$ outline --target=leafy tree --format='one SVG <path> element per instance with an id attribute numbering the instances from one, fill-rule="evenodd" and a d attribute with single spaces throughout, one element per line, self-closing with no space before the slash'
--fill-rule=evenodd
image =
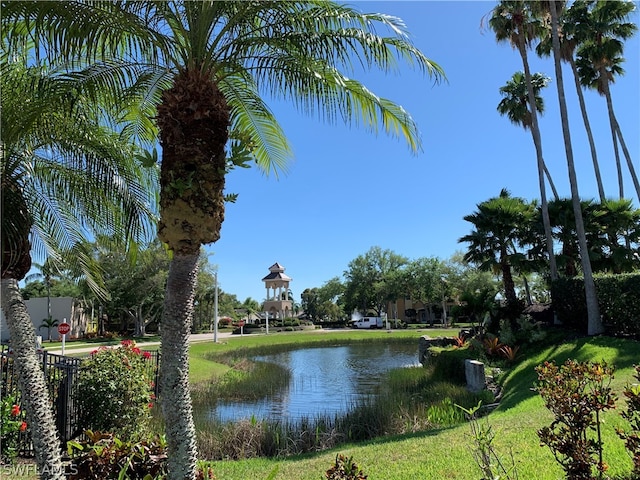
<path id="1" fill-rule="evenodd" d="M 345 318 L 344 303 L 344 295 L 345 287 L 339 278 L 340 277 L 333 277 L 318 288 L 319 314 L 320 318 L 329 319 L 333 321 L 337 321 Z"/>
<path id="2" fill-rule="evenodd" d="M 76 247 L 83 238 L 104 233 L 122 241 L 130 240 L 141 241 L 150 231 L 153 200 L 148 194 L 153 191 L 154 180 L 153 171 L 144 169 L 134 160 L 137 149 L 125 143 L 126 134 L 110 129 L 106 117 L 114 103 L 96 101 L 100 108 L 89 97 L 85 84 L 56 65 L 35 62 L 40 47 L 29 42 L 29 30 L 21 14 L 7 15 L 5 7 L 22 8 L 20 2 L 3 4 L 0 85 L 3 127 L 0 134 L 2 144 L 0 169 L 2 200 L 2 225 L 1 300 L 14 351 L 23 404 L 31 430 L 37 465 L 42 477 L 60 479 L 64 476 L 58 438 L 43 374 L 34 347 L 36 333 L 18 288 L 18 281 L 24 278 L 32 265 L 31 252 L 41 259 L 46 251 L 51 262 L 60 260 L 59 252 L 75 249 L 75 264 L 81 267 L 96 289 L 101 285 L 90 257 Z"/>
<path id="3" fill-rule="evenodd" d="M 540 132 L 538 124 L 535 96 L 528 58 L 528 50 L 534 40 L 538 37 L 542 24 L 540 19 L 532 9 L 535 3 L 522 0 L 501 0 L 493 10 L 488 21 L 489 27 L 495 34 L 497 42 L 508 42 L 518 51 L 522 59 L 524 70 L 525 83 L 527 87 L 528 103 L 531 114 L 531 129 L 536 153 L 543 222 L 546 245 L 550 268 L 551 280 L 557 279 L 557 271 L 553 249 L 553 243 L 549 220 L 545 181 L 544 180 L 544 162 Z"/>
<path id="4" fill-rule="evenodd" d="M 289 99 L 305 113 L 310 113 L 332 123 L 339 119 L 366 125 L 376 132 L 381 124 L 387 133 L 401 135 L 414 151 L 421 148 L 415 124 L 406 111 L 388 100 L 375 95 L 352 77 L 353 66 L 390 71 L 400 58 L 428 73 L 440 76 L 443 72 L 412 45 L 401 20 L 382 14 L 363 14 L 332 2 L 311 0 L 298 2 L 265 1 L 261 2 L 113 2 L 78 4 L 71 14 L 64 4 L 43 2 L 17 5 L 14 10 L 29 17 L 34 28 L 43 27 L 36 35 L 55 34 L 52 43 L 58 51 L 90 63 L 91 78 L 102 80 L 105 88 L 115 86 L 139 94 L 155 107 L 162 148 L 159 237 L 173 251 L 162 320 L 161 404 L 166 423 L 169 454 L 169 478 L 194 478 L 197 454 L 188 379 L 188 340 L 192 319 L 200 246 L 218 240 L 224 215 L 224 190 L 229 134 L 243 140 L 235 144 L 251 153 L 241 161 L 252 158 L 267 171 L 282 165 L 291 153 L 283 133 L 260 94 L 266 92 L 277 98 Z M 128 103 L 127 113 L 136 118 L 151 118 L 144 107 Z M 101 56 L 118 53 L 123 55 L 104 62 Z M 388 31 L 388 35 L 377 35 L 379 28 Z"/>
<path id="5" fill-rule="evenodd" d="M 305 312 L 310 319 L 315 322 L 321 319 L 320 314 L 320 302 L 319 297 L 318 288 L 307 288 L 302 292 L 301 297 L 302 303 L 302 307 Z"/>
<path id="6" fill-rule="evenodd" d="M 498 197 L 494 197 L 477 205 L 477 211 L 463 218 L 472 224 L 474 229 L 471 233 L 460 238 L 458 242 L 465 242 L 469 244 L 468 249 L 464 256 L 464 260 L 476 264 L 479 269 L 501 274 L 506 302 L 512 305 L 518 305 L 512 271 L 514 265 L 523 262 L 525 256 L 522 250 L 523 244 L 523 232 L 526 232 L 527 226 L 533 223 L 535 216 L 535 205 L 518 197 L 512 197 L 507 190 L 503 189 Z"/>
<path id="7" fill-rule="evenodd" d="M 462 294 L 467 291 L 472 292 L 487 288 L 498 291 L 500 283 L 496 276 L 489 271 L 478 270 L 474 265 L 464 260 L 464 252 L 457 252 L 445 262 L 446 276 L 450 295 L 455 299 L 459 299 Z"/>
<path id="8" fill-rule="evenodd" d="M 393 281 L 393 274 L 407 263 L 408 259 L 387 249 L 383 250 L 380 246 L 371 247 L 369 251 L 353 260 L 349 263 L 348 268 L 344 273 L 345 281 L 345 311 L 350 312 L 357 310 L 364 314 L 371 310 L 375 311 L 379 316 L 386 307 L 387 302 L 394 299 L 396 287 Z"/>
<path id="9" fill-rule="evenodd" d="M 103 305 L 103 311 L 108 317 L 111 324 L 120 331 L 127 331 L 129 323 L 133 323 L 133 332 L 135 336 L 144 336 L 147 324 L 158 321 L 162 309 L 165 285 L 168 273 L 169 259 L 167 252 L 158 241 L 140 247 L 134 259 L 123 249 L 100 240 L 90 245 L 96 261 L 104 273 L 103 277 L 109 300 L 105 301 L 93 294 L 86 283 L 80 281 L 84 298 Z"/>
<path id="10" fill-rule="evenodd" d="M 397 277 L 396 281 L 399 282 L 400 288 L 395 297 L 411 298 L 412 301 L 422 303 L 427 311 L 430 319 L 433 319 L 432 305 L 443 301 L 446 295 L 445 266 L 443 262 L 436 258 L 428 258 L 424 257 L 409 261 L 403 268 L 397 271 Z"/>

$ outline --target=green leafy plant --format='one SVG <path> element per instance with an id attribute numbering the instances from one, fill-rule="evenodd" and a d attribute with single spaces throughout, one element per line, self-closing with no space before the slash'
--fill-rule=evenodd
<path id="1" fill-rule="evenodd" d="M 113 433 L 122 439 L 129 440 L 145 432 L 150 418 L 150 410 L 153 406 L 154 395 L 151 390 L 152 383 L 145 365 L 149 358 L 148 352 L 142 352 L 133 341 L 125 340 L 116 348 L 103 347 L 92 352 L 91 356 L 81 367 L 75 398 L 79 408 L 80 424 L 83 429 Z"/>
<path id="2" fill-rule="evenodd" d="M 554 420 L 550 426 L 539 429 L 538 434 L 542 444 L 550 448 L 556 460 L 565 471 L 566 479 L 591 479 L 594 467 L 598 473 L 598 478 L 602 479 L 608 467 L 602 460 L 603 444 L 601 434 L 601 412 L 614 408 L 616 398 L 610 387 L 613 376 L 613 368 L 608 366 L 606 362 L 579 362 L 569 359 L 560 368 L 552 362 L 546 362 L 536 368 L 538 379 L 536 389 L 544 400 L 546 406 L 554 415 Z M 590 436 L 591 431 L 595 432 L 595 439 Z"/>
<path id="3" fill-rule="evenodd" d="M 518 480 L 518 475 L 515 462 L 512 455 L 510 467 L 505 464 L 496 450 L 493 443 L 496 435 L 486 418 L 484 423 L 479 421 L 479 413 L 482 403 L 480 401 L 476 406 L 468 409 L 456 404 L 456 406 L 465 413 L 470 423 L 471 433 L 474 444 L 472 451 L 473 458 L 481 471 L 483 476 L 481 480 L 496 480 L 500 479 L 511 480 Z"/>
<path id="4" fill-rule="evenodd" d="M 341 454 L 337 454 L 336 457 L 335 464 L 325 472 L 325 478 L 331 480 L 365 480 L 369 477 L 364 474 L 353 460 L 353 457 L 346 457 Z"/>
<path id="5" fill-rule="evenodd" d="M 24 413 L 17 403 L 17 399 L 15 395 L 9 395 L 2 398 L 0 402 L 0 463 L 6 460 L 12 460 L 17 454 L 18 436 L 20 431 L 25 431 L 27 427 L 24 417 Z"/>
<path id="6" fill-rule="evenodd" d="M 633 470 L 632 474 L 634 479 L 640 479 L 640 384 L 628 384 L 623 393 L 627 400 L 627 409 L 621 413 L 621 416 L 629 422 L 631 427 L 631 431 L 626 432 L 621 429 L 617 429 L 618 436 L 624 440 L 627 449 L 631 455 L 633 462 Z M 634 377 L 640 383 L 640 365 L 636 365 Z"/>
<path id="7" fill-rule="evenodd" d="M 150 440 L 131 442 L 122 440 L 110 433 L 87 430 L 85 434 L 87 440 L 79 442 L 70 440 L 67 444 L 67 452 L 73 458 L 69 469 L 69 480 L 136 479 L 147 480 L 164 478 L 166 474 L 166 441 L 164 437 L 157 436 Z"/>

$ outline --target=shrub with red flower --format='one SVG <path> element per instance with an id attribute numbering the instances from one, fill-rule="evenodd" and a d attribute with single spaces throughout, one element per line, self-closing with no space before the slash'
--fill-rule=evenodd
<path id="1" fill-rule="evenodd" d="M 124 340 L 118 348 L 101 348 L 90 356 L 81 366 L 75 401 L 79 405 L 81 427 L 90 430 L 114 433 L 121 439 L 133 439 L 147 431 L 150 418 L 151 391 L 149 387 L 151 380 L 148 375 L 145 363 L 147 357 L 132 340 Z"/>
<path id="2" fill-rule="evenodd" d="M 0 406 L 0 464 L 7 460 L 14 458 L 17 454 L 18 436 L 19 432 L 24 432 L 27 428 L 27 424 L 24 420 L 24 413 L 17 403 L 17 399 L 15 395 L 8 395 L 1 399 Z"/>

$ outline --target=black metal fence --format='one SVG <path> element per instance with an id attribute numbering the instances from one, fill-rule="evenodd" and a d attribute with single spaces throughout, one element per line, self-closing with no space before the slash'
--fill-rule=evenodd
<path id="1" fill-rule="evenodd" d="M 48 387 L 52 410 L 62 445 L 66 445 L 67 441 L 75 438 L 82 434 L 82 430 L 79 424 L 79 411 L 74 401 L 76 397 L 77 381 L 83 359 L 55 354 L 39 350 L 38 355 L 41 360 L 46 382 Z M 0 361 L 1 365 L 0 382 L 0 398 L 11 395 L 16 395 L 18 404 L 20 395 L 16 370 L 12 353 L 7 345 L 1 345 L 0 350 Z M 159 351 L 149 351 L 150 356 L 145 365 L 148 375 L 154 382 L 154 395 L 158 395 L 158 375 Z M 19 446 L 18 453 L 22 456 L 32 456 L 33 452 L 29 429 L 27 425 L 27 430 L 19 434 Z"/>

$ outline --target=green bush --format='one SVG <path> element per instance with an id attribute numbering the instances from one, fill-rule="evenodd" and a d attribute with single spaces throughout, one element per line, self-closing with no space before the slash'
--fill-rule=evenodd
<path id="1" fill-rule="evenodd" d="M 78 404 L 81 428 L 90 430 L 114 433 L 122 439 L 130 440 L 146 432 L 150 418 L 150 410 L 153 406 L 154 397 L 151 389 L 153 385 L 144 363 L 150 359 L 149 352 L 142 352 L 133 341 L 125 340 L 116 348 L 102 347 L 92 352 L 90 358 L 82 364 L 78 381 L 75 400 Z"/>
<path id="2" fill-rule="evenodd" d="M 640 274 L 621 274 L 617 275 L 596 276 L 596 283 L 597 292 L 600 308 L 600 313 L 609 333 L 617 335 L 629 335 L 640 336 Z"/>
<path id="3" fill-rule="evenodd" d="M 609 335 L 625 335 L 640 336 L 640 274 L 634 273 L 632 274 L 606 275 L 594 276 L 600 312 Z M 560 278 L 553 282 L 551 288 L 553 307 L 560 321 L 566 326 L 585 332 L 587 328 L 587 313 L 583 278 Z"/>
<path id="4" fill-rule="evenodd" d="M 565 471 L 567 479 L 582 479 L 589 480 L 593 478 L 594 468 L 598 473 L 598 478 L 602 479 L 608 467 L 603 461 L 603 443 L 601 433 L 601 412 L 615 408 L 616 397 L 610 386 L 613 378 L 613 368 L 608 366 L 606 362 L 579 362 L 569 359 L 559 367 L 553 362 L 545 362 L 535 368 L 539 378 L 535 388 L 544 400 L 546 406 L 554 415 L 554 420 L 549 427 L 544 427 L 537 432 L 542 445 L 549 447 L 557 461 Z"/>

